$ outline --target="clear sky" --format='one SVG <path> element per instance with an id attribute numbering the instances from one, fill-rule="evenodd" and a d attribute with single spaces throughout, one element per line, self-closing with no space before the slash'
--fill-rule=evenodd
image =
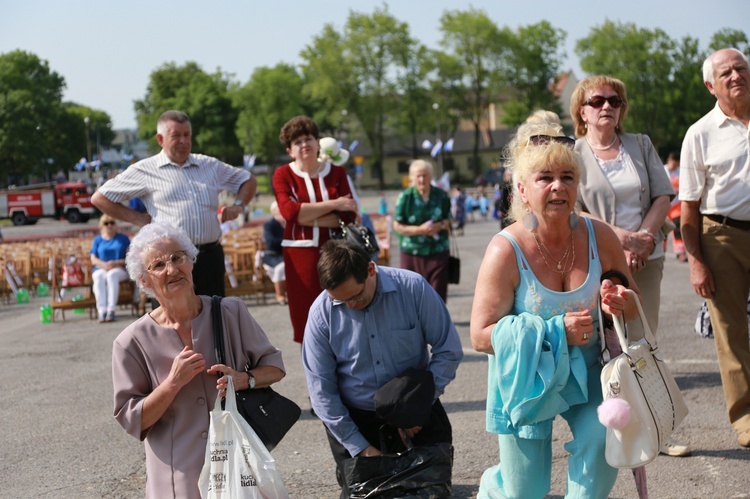
<path id="1" fill-rule="evenodd" d="M 206 72 L 223 71 L 233 74 L 238 81 L 245 84 L 255 68 L 283 63 L 301 64 L 299 53 L 328 22 L 341 29 L 350 10 L 369 13 L 383 2 L 367 0 L 334 1 L 330 0 L 183 0 L 179 2 L 164 0 L 0 0 L 0 54 L 22 48 L 48 61 L 51 68 L 66 79 L 65 99 L 109 112 L 115 128 L 135 127 L 134 100 L 144 97 L 151 72 L 165 62 L 183 63 L 195 60 Z M 445 10 L 466 9 L 470 5 L 483 10 L 501 27 L 515 28 L 545 20 L 567 33 L 565 69 L 572 69 L 579 78 L 583 75 L 574 52 L 575 43 L 606 20 L 631 22 L 642 28 L 661 28 L 674 40 L 689 35 L 700 39 L 701 49 L 707 46 L 712 34 L 722 28 L 742 29 L 750 36 L 750 0 L 630 0 L 626 1 L 474 0 L 470 2 L 445 0 L 399 0 L 388 3 L 391 14 L 409 24 L 412 35 L 430 48 L 439 48 L 439 18 Z"/>

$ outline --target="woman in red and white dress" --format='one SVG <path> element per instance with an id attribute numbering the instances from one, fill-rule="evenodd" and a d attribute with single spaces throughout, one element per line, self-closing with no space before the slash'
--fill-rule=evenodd
<path id="1" fill-rule="evenodd" d="M 276 169 L 273 178 L 273 186 L 280 211 L 286 222 L 282 246 L 287 284 L 287 294 L 295 341 L 301 344 L 309 310 L 313 302 L 322 291 L 318 278 L 317 265 L 322 245 L 330 239 L 330 229 L 339 228 L 339 217 L 346 223 L 354 222 L 358 207 L 352 195 L 353 190 L 344 168 L 319 160 L 319 130 L 314 121 L 307 116 L 298 116 L 288 121 L 281 129 L 280 140 L 293 161 Z"/>

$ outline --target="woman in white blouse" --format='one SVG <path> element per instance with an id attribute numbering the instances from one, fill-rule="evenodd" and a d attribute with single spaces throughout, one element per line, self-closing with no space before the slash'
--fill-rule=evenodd
<path id="1" fill-rule="evenodd" d="M 592 217 L 608 223 L 618 236 L 623 247 L 630 271 L 641 293 L 643 306 L 649 325 L 653 332 L 657 332 L 660 301 L 660 288 L 663 275 L 665 234 L 661 230 L 675 194 L 656 150 L 648 135 L 624 133 L 623 125 L 628 109 L 626 90 L 622 81 L 608 76 L 600 75 L 585 78 L 578 83 L 571 97 L 570 112 L 575 126 L 576 142 L 575 149 L 583 157 L 584 171 L 579 185 L 578 208 Z M 629 340 L 638 340 L 644 336 L 639 320 L 628 324 Z M 668 444 L 663 452 L 669 455 L 687 455 L 691 451 L 684 445 Z"/>

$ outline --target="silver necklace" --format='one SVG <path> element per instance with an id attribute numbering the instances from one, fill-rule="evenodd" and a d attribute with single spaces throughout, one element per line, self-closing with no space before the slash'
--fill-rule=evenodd
<path id="1" fill-rule="evenodd" d="M 602 147 L 598 147 L 593 145 L 588 138 L 588 136 L 585 136 L 585 138 L 590 147 L 594 150 L 599 151 L 603 151 L 607 150 L 613 146 L 616 142 L 619 136 L 615 135 L 612 141 L 606 146 Z"/>

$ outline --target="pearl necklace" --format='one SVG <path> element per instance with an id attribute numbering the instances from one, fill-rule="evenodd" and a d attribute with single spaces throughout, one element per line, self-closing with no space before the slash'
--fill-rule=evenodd
<path id="1" fill-rule="evenodd" d="M 562 257 L 557 263 L 556 268 L 550 265 L 544 254 L 543 248 L 554 261 L 554 258 L 548 248 L 542 243 L 537 234 L 534 234 L 534 239 L 544 262 L 548 269 L 561 275 L 561 279 L 564 279 L 565 275 L 571 271 L 575 262 L 575 245 L 573 239 L 573 231 L 571 230 L 570 240 Z M 572 246 L 572 256 L 568 261 L 568 256 Z"/>
<path id="2" fill-rule="evenodd" d="M 617 141 L 619 136 L 615 135 L 612 141 L 606 146 L 602 147 L 598 147 L 593 145 L 588 138 L 588 136 L 584 136 L 589 146 L 594 150 L 599 151 L 603 151 L 607 150 L 613 146 Z"/>

